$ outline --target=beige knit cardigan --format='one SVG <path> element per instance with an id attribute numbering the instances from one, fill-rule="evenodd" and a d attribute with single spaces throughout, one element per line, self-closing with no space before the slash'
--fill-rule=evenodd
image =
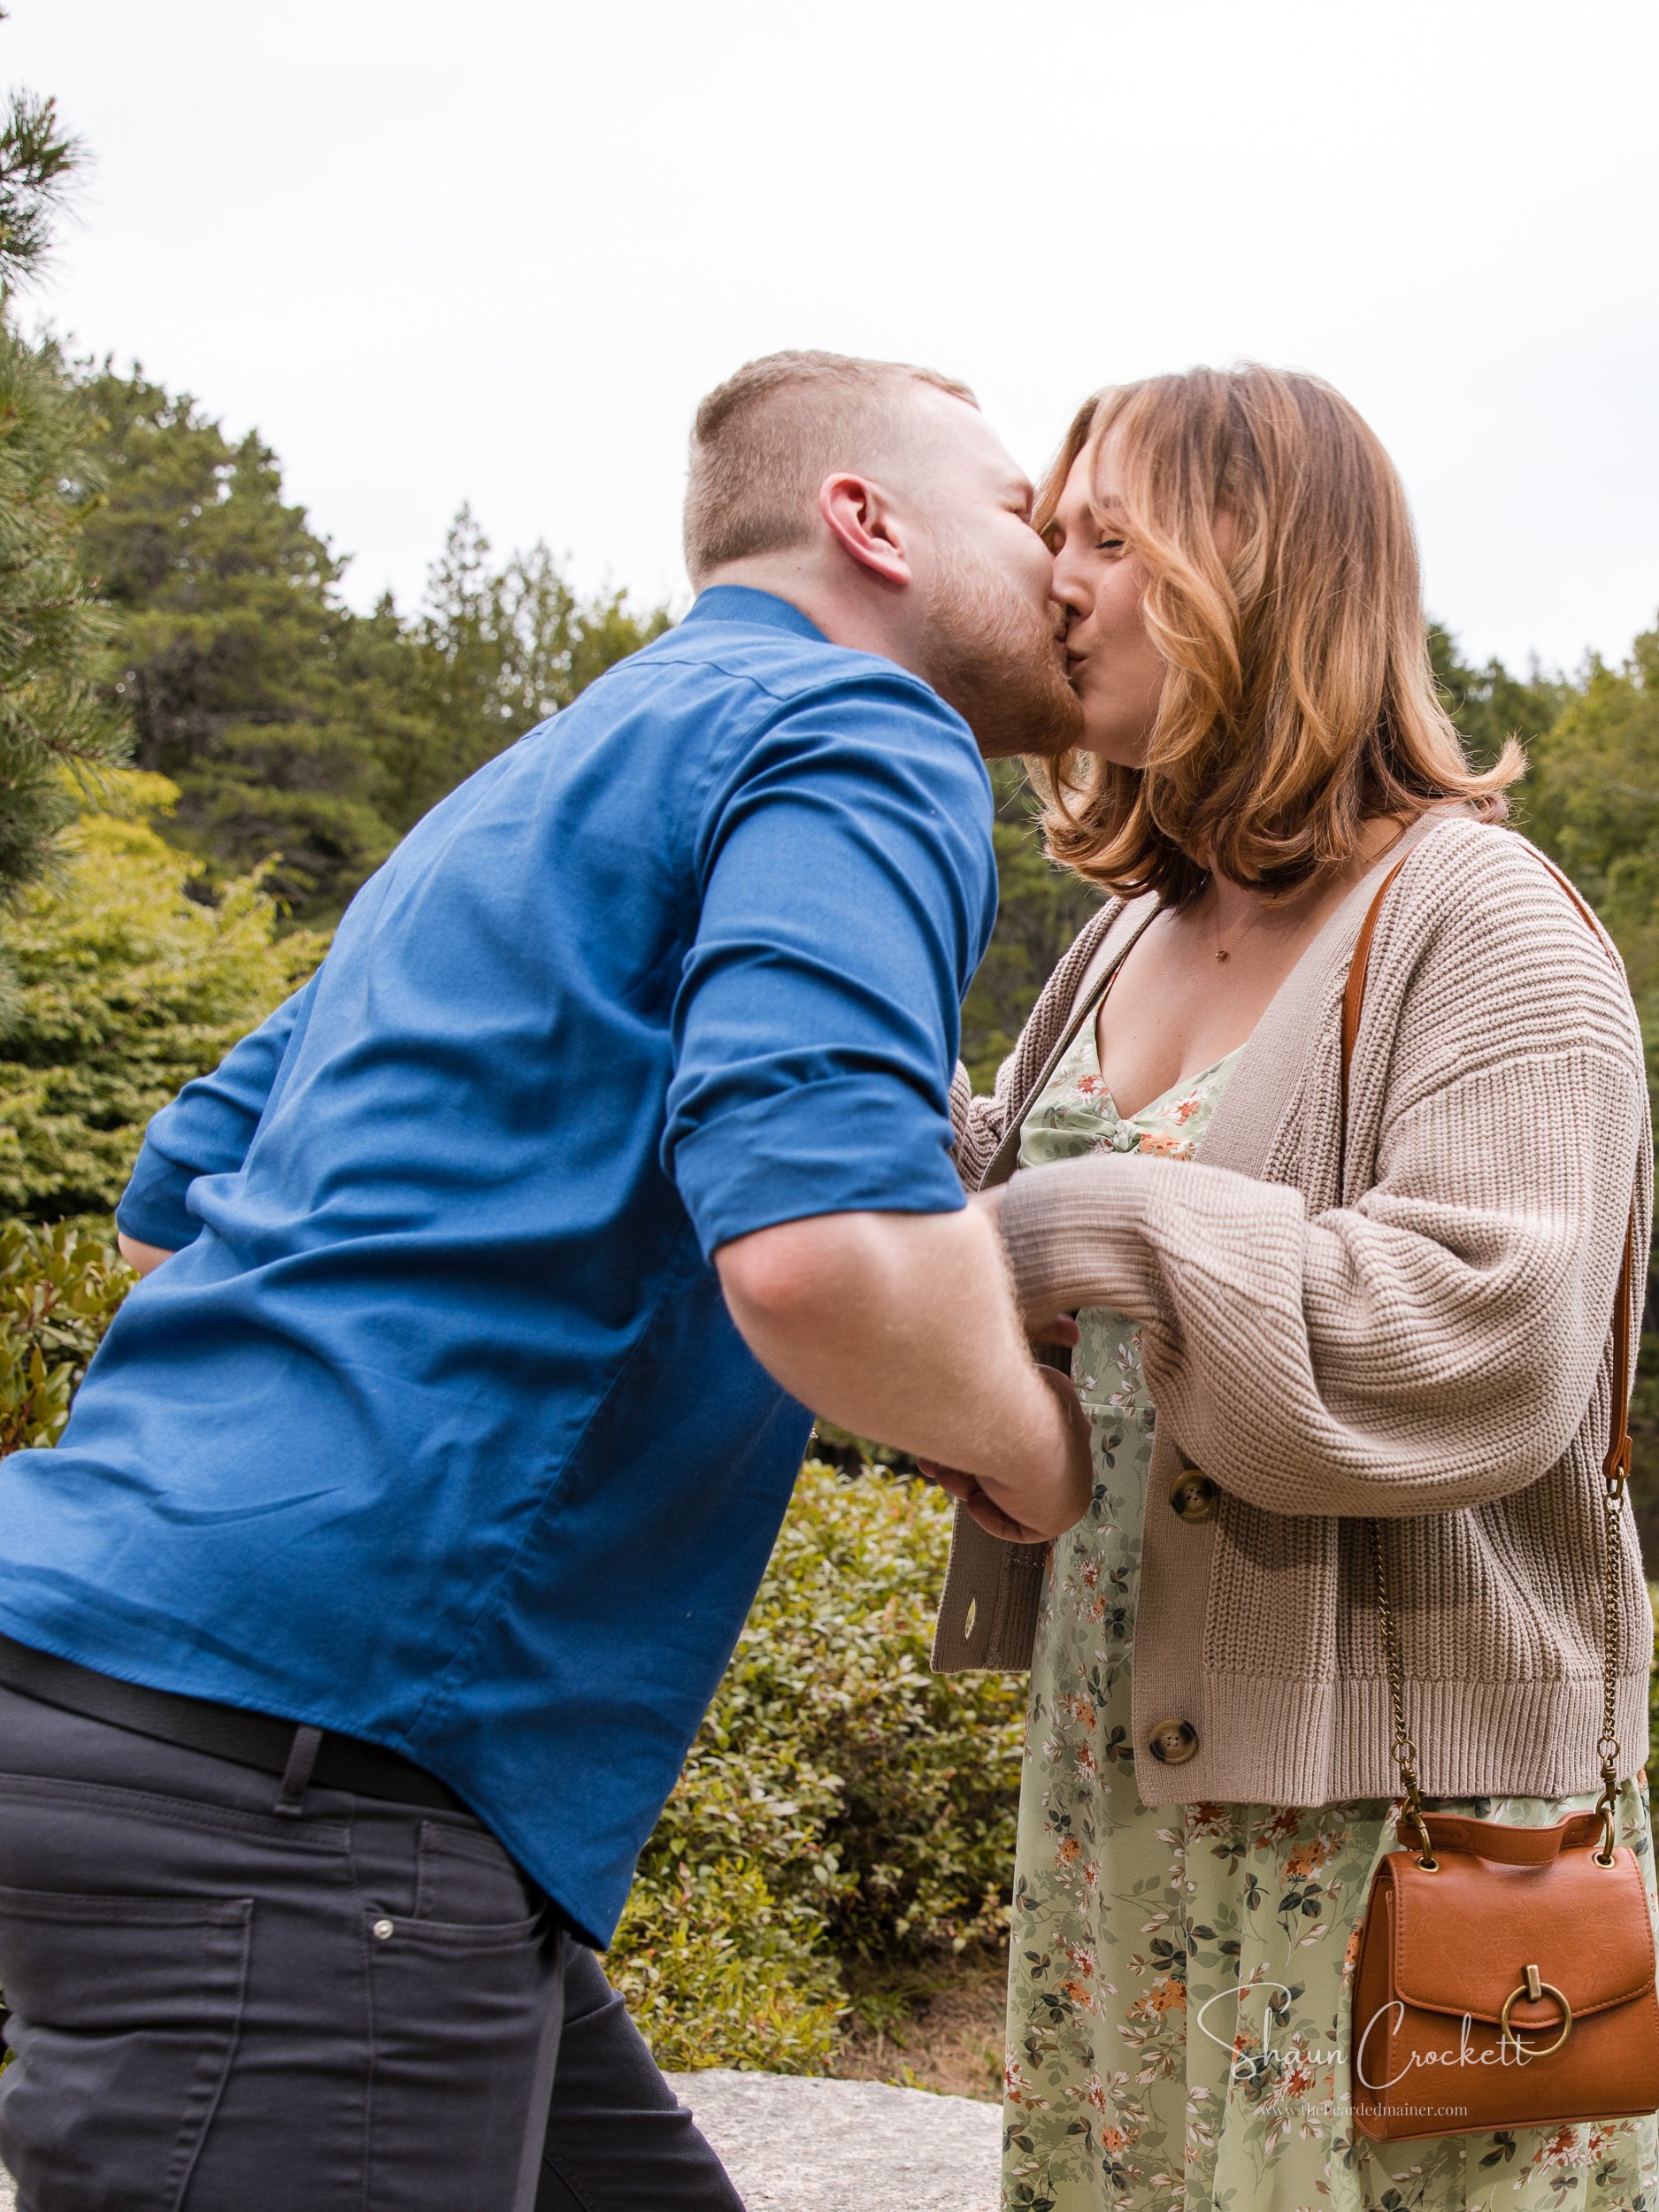
<path id="1" fill-rule="evenodd" d="M 1423 818 L 1326 922 L 1263 1017 L 1215 1111 L 1198 1162 L 1097 1154 L 1016 1175 L 1002 1212 L 1008 1256 L 1027 1317 L 1100 1304 L 1139 1320 L 1156 1423 L 1133 1641 L 1134 1771 L 1142 1801 L 1241 1801 L 1307 1806 L 1398 1791 L 1365 1517 L 1382 1517 L 1411 1727 L 1427 1794 L 1563 1794 L 1596 1787 L 1601 1689 L 1601 1460 L 1610 1424 L 1612 1303 L 1633 1188 L 1639 1253 L 1649 1241 L 1653 1162 L 1640 1035 L 1623 972 L 1523 838 L 1458 812 Z M 957 1078 L 958 1164 L 971 1188 L 1011 1173 L 1022 1119 L 1154 901 L 1102 908 L 1058 967 L 988 1098 L 972 1100 Z M 1045 1548 L 998 1545 L 960 1512 L 933 1651 L 935 1670 L 1025 1666 L 1031 1649 Z M 1620 1586 L 1619 1773 L 1642 1765 L 1653 1623 L 1627 1500 Z M 1340 1002 L 1360 919 L 1402 848 L 1409 854 L 1378 924 L 1353 1067 L 1344 1187 L 1339 1190 Z M 1213 1515 L 1193 1521 L 1169 1509 L 1170 1487 L 1196 1466 L 1219 1486 Z M 1162 1763 L 1148 1747 L 1170 1720 L 1189 1722 L 1197 1747 L 1182 1763 Z"/>

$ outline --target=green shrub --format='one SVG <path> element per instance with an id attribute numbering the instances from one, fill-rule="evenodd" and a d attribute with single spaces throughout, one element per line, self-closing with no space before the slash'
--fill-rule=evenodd
<path id="1" fill-rule="evenodd" d="M 67 1418 L 72 1396 L 111 1318 L 134 1279 L 111 1243 L 67 1221 L 44 1227 L 10 1220 L 0 1224 L 0 1457 L 19 1448 L 55 1445 Z"/>
<path id="2" fill-rule="evenodd" d="M 610 1964 L 660 2059 L 672 2065 L 747 2063 L 799 2072 L 824 2064 L 841 1993 L 839 1961 L 861 1954 L 895 1962 L 957 1949 L 1001 1932 L 1012 1862 L 1024 1701 L 1023 1684 L 1001 1676 L 933 1677 L 927 1667 L 933 1611 L 949 1542 L 950 1507 L 937 1490 L 871 1470 L 853 1477 L 809 1460 L 764 1580 L 715 1701 L 649 1847 Z"/>
<path id="3" fill-rule="evenodd" d="M 211 905 L 190 895 L 196 862 L 165 844 L 142 815 L 168 810 L 178 794 L 164 778 L 127 771 L 104 779 L 97 812 L 86 813 L 59 839 L 56 868 L 16 900 L 0 935 L 19 986 L 0 1045 L 0 1202 L 11 1215 L 48 1220 L 112 1208 L 124 1188 L 149 1118 L 191 1078 L 207 1071 L 319 964 L 326 941 L 307 931 L 279 936 L 280 912 L 256 874 L 225 885 Z"/>
<path id="4" fill-rule="evenodd" d="M 757 1865 L 723 1856 L 712 1862 L 641 1871 L 605 1966 L 662 2066 L 682 2069 L 722 2065 L 801 2073 L 822 2073 L 829 2065 L 842 1998 L 836 1962 L 825 1946 L 822 1917 L 774 1898 Z"/>

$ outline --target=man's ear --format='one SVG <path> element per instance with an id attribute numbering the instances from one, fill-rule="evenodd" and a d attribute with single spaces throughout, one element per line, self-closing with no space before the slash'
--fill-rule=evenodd
<path id="1" fill-rule="evenodd" d="M 885 494 L 878 484 L 856 476 L 840 474 L 827 478 L 819 489 L 819 511 L 834 541 L 858 567 L 885 584 L 900 588 L 910 586 L 914 580 L 908 552 Z"/>

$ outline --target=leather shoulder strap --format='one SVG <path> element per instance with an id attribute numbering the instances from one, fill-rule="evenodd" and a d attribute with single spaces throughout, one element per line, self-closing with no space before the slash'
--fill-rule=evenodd
<path id="1" fill-rule="evenodd" d="M 1632 1339 L 1635 1263 L 1635 1220 L 1633 1206 L 1627 1225 L 1614 1310 L 1614 1364 L 1610 1431 L 1603 1472 L 1609 1481 L 1627 1477 L 1631 1456 L 1629 1409 L 1632 1379 Z M 1339 1133 L 1339 1190 L 1346 1146 L 1350 1065 L 1360 1026 L 1372 940 L 1386 897 L 1406 863 L 1404 858 L 1386 876 L 1363 920 L 1354 949 L 1342 1002 L 1340 1075 L 1340 1125 Z M 1563 890 L 1605 952 L 1601 930 L 1592 909 L 1565 875 L 1542 855 L 1536 856 Z"/>

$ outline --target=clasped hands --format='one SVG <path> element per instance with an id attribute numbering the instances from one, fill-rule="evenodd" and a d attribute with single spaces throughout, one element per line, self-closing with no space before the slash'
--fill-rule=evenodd
<path id="1" fill-rule="evenodd" d="M 1011 1544 L 1049 1541 L 1048 1532 L 1023 1525 L 995 1502 L 972 1472 L 919 1457 L 917 1463 L 922 1475 L 963 1503 L 970 1517 L 990 1534 Z M 1091 1443 L 1087 1420 L 1070 1378 L 1053 1368 L 1039 1364 L 1037 1371 L 1042 1382 L 1051 1389 L 1065 1410 L 1071 1482 L 1074 1489 L 1080 1484 L 1079 1513 L 1086 1505 L 1092 1478 Z M 1070 1314 L 1060 1314 L 1026 1327 L 1031 1345 L 1073 1348 L 1079 1341 L 1079 1325 Z M 1000 1187 L 973 1195 L 969 1202 L 989 1216 L 996 1226 L 1004 1193 Z"/>

